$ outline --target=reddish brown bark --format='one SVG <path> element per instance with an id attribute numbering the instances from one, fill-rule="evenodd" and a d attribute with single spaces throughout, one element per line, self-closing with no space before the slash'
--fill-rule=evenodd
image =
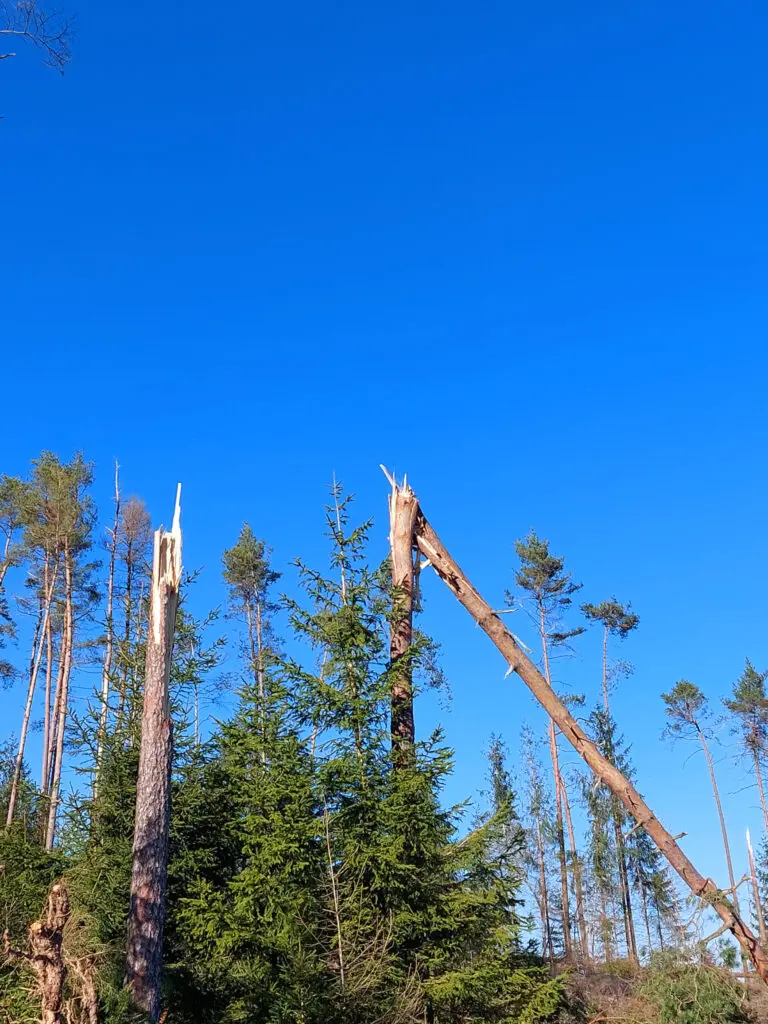
<path id="1" fill-rule="evenodd" d="M 392 591 L 392 607 L 390 621 L 391 732 L 393 750 L 402 752 L 413 746 L 415 739 L 413 700 L 413 670 L 412 653 L 414 585 L 414 530 L 418 504 L 413 492 L 405 482 L 401 488 L 394 483 L 389 502 Z"/>
<path id="2" fill-rule="evenodd" d="M 761 948 L 756 937 L 735 912 L 732 904 L 713 881 L 699 873 L 671 834 L 660 822 L 629 780 L 603 756 L 547 683 L 543 675 L 522 650 L 501 620 L 473 586 L 453 559 L 420 511 L 416 523 L 416 538 L 418 545 L 441 578 L 491 640 L 506 660 L 510 671 L 518 675 L 557 725 L 561 732 L 592 770 L 621 801 L 633 818 L 644 828 L 668 862 L 695 895 L 708 902 L 734 936 L 762 979 L 768 982 L 768 958 Z"/>
<path id="3" fill-rule="evenodd" d="M 167 871 L 172 745 L 172 725 L 169 703 L 169 682 L 173 641 L 181 573 L 181 537 L 178 499 L 173 529 L 169 534 L 160 529 L 155 533 L 152 587 L 147 647 L 132 863 L 131 898 L 129 915 L 126 964 L 126 983 L 134 1003 L 155 1022 L 160 1017 L 160 994 Z"/>

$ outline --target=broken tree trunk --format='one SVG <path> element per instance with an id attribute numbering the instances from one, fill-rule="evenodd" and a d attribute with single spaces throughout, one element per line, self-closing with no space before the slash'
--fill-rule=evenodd
<path id="1" fill-rule="evenodd" d="M 402 754 L 414 746 L 415 736 L 413 701 L 413 615 L 415 574 L 414 567 L 414 531 L 419 502 L 405 480 L 399 487 L 391 476 L 392 490 L 389 501 L 392 590 L 392 603 L 390 625 L 391 732 L 393 752 Z"/>
<path id="2" fill-rule="evenodd" d="M 148 1015 L 152 1022 L 159 1020 L 163 936 L 167 872 L 172 744 L 172 725 L 169 703 L 169 684 L 173 641 L 181 575 L 180 490 L 179 486 L 172 530 L 168 533 L 161 529 L 155 533 L 150 616 L 146 645 L 146 662 L 132 862 L 131 897 L 128 925 L 126 968 L 126 985 L 136 1006 Z"/>
<path id="3" fill-rule="evenodd" d="M 3 937 L 3 952 L 7 960 L 26 962 L 36 975 L 41 1003 L 40 1024 L 63 1024 L 63 999 L 67 970 L 63 952 L 63 932 L 70 913 L 69 897 L 64 882 L 59 882 L 52 887 L 43 916 L 28 927 L 28 950 L 18 950 L 10 947 L 7 931 Z"/>
<path id="4" fill-rule="evenodd" d="M 589 767 L 618 798 L 636 821 L 648 834 L 669 863 L 695 895 L 710 905 L 734 936 L 762 979 L 768 983 L 768 958 L 754 935 L 735 911 L 733 904 L 712 880 L 701 875 L 678 845 L 671 833 L 666 830 L 629 780 L 602 755 L 546 681 L 537 667 L 526 655 L 498 616 L 472 585 L 419 510 L 417 514 L 415 533 L 418 546 L 437 573 L 495 645 L 509 665 L 508 674 L 515 671 Z"/>

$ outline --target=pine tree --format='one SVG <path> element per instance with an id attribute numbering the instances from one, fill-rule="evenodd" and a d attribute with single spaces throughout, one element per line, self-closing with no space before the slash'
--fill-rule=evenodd
<path id="1" fill-rule="evenodd" d="M 553 688 L 551 669 L 551 648 L 565 644 L 572 638 L 583 632 L 583 628 L 563 629 L 560 618 L 571 605 L 573 596 L 581 587 L 564 568 L 564 559 L 551 554 L 547 540 L 539 538 L 532 529 L 524 541 L 516 541 L 515 548 L 521 563 L 515 577 L 517 585 L 533 598 L 534 616 L 541 641 L 543 672 L 548 685 Z M 559 864 L 564 946 L 566 959 L 571 959 L 572 953 L 571 920 L 562 794 L 565 785 L 560 768 L 555 722 L 549 719 L 549 743 L 552 762 L 556 817 L 556 830 Z M 508 593 L 507 600 L 511 608 L 514 604 L 514 597 Z"/>
<path id="2" fill-rule="evenodd" d="M 731 699 L 723 699 L 723 704 L 732 714 L 736 720 L 735 730 L 739 735 L 744 755 L 751 761 L 753 766 L 766 828 L 768 831 L 768 807 L 766 803 L 762 774 L 762 763 L 768 748 L 768 698 L 765 684 L 768 673 L 757 671 L 747 658 L 744 672 L 734 685 Z"/>

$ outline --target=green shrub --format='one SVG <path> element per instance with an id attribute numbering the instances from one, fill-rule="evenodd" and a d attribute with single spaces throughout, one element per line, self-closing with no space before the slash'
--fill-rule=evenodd
<path id="1" fill-rule="evenodd" d="M 751 1020 L 746 1004 L 747 996 L 745 989 L 730 973 L 721 969 L 700 964 L 679 955 L 667 955 L 654 957 L 638 993 L 656 1009 L 660 1024 L 744 1024 Z"/>

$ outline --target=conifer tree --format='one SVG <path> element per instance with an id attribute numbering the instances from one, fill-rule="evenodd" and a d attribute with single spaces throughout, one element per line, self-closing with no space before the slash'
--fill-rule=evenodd
<path id="1" fill-rule="evenodd" d="M 738 915 L 739 903 L 729 841 L 711 753 L 709 748 L 707 723 L 709 716 L 707 698 L 696 685 L 686 680 L 679 680 L 669 693 L 661 694 L 669 721 L 666 732 L 671 738 L 681 738 L 697 742 L 704 753 L 720 826 L 729 879 L 731 897 Z"/>
<path id="2" fill-rule="evenodd" d="M 543 672 L 548 685 L 553 688 L 551 668 L 551 647 L 564 644 L 582 632 L 583 628 L 563 629 L 560 616 L 571 606 L 573 596 L 581 587 L 564 568 L 564 559 L 551 554 L 547 540 L 539 538 L 532 529 L 525 540 L 515 542 L 515 549 L 521 564 L 515 578 L 517 585 L 531 597 L 534 607 L 534 615 L 541 643 Z M 560 768 L 555 721 L 549 720 L 549 743 L 552 762 L 556 817 L 556 832 L 559 863 L 565 957 L 570 958 L 572 954 L 571 919 L 562 793 L 565 785 Z M 514 597 L 508 593 L 508 604 L 513 607 Z"/>
<path id="3" fill-rule="evenodd" d="M 757 671 L 747 658 L 744 671 L 739 679 L 734 684 L 731 699 L 723 699 L 723 704 L 732 714 L 736 721 L 735 729 L 738 733 L 741 741 L 743 754 L 750 760 L 754 768 L 766 830 L 768 831 L 768 813 L 762 775 L 762 765 L 768 746 L 768 698 L 765 685 L 768 673 Z"/>

